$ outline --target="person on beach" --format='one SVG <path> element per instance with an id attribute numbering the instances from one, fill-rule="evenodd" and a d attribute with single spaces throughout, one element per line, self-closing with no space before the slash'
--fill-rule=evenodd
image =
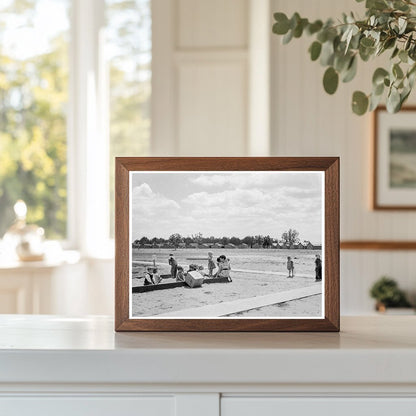
<path id="1" fill-rule="evenodd" d="M 289 272 L 288 278 L 293 278 L 294 276 L 294 262 L 292 261 L 290 256 L 288 256 L 287 259 L 287 264 L 288 274 Z"/>
<path id="2" fill-rule="evenodd" d="M 145 273 L 144 276 L 144 285 L 156 285 L 160 283 L 161 279 L 160 275 L 158 275 L 157 270 L 158 272 L 157 268 L 151 267 L 149 267 Z"/>
<path id="3" fill-rule="evenodd" d="M 179 282 L 184 282 L 185 280 L 185 274 L 184 270 L 182 266 L 177 266 L 177 270 L 176 281 Z"/>
<path id="4" fill-rule="evenodd" d="M 212 252 L 208 252 L 208 272 L 209 272 L 208 276 L 211 277 L 213 276 L 213 271 L 216 267 L 215 262 L 213 260 L 213 254 Z"/>
<path id="5" fill-rule="evenodd" d="M 229 282 L 233 282 L 232 281 L 230 274 L 231 269 L 230 260 L 226 258 L 226 255 L 222 255 L 217 259 L 218 263 L 218 269 L 214 277 L 223 277 L 227 278 Z"/>
<path id="6" fill-rule="evenodd" d="M 174 279 L 176 279 L 177 270 L 178 266 L 176 259 L 173 256 L 173 254 L 169 254 L 169 258 L 168 262 L 171 267 L 171 277 Z"/>
<path id="7" fill-rule="evenodd" d="M 321 281 L 322 279 L 322 262 L 320 256 L 321 255 L 316 255 L 315 262 L 315 267 L 316 281 Z"/>

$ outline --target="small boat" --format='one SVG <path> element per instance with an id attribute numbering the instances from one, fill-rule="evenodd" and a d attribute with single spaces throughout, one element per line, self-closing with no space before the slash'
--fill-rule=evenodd
<path id="1" fill-rule="evenodd" d="M 153 291 L 158 290 L 170 289 L 180 287 L 189 287 L 185 282 L 178 282 L 174 282 L 162 283 L 155 285 L 150 285 L 136 286 L 132 287 L 132 293 L 141 293 Z M 220 277 L 218 278 L 204 279 L 204 284 L 223 283 L 230 283 L 229 279 L 225 277 Z"/>

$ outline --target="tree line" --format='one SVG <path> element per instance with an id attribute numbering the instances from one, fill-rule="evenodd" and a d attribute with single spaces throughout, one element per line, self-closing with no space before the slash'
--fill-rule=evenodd
<path id="1" fill-rule="evenodd" d="M 217 244 L 224 246 L 231 244 L 238 246 L 245 244 L 249 247 L 254 247 L 252 246 L 267 248 L 271 247 L 275 242 L 282 246 L 290 246 L 299 244 L 301 242 L 298 231 L 290 228 L 289 230 L 283 233 L 280 238 L 273 238 L 269 235 L 261 235 L 247 236 L 243 238 L 235 237 L 213 237 L 215 236 L 205 237 L 200 233 L 185 237 L 178 233 L 171 234 L 168 239 L 155 237 L 151 238 L 144 236 L 139 239 L 136 239 L 133 243 L 133 247 L 136 247 L 150 245 L 154 246 L 159 245 L 175 247 L 176 248 L 182 245 L 189 246 L 195 243 L 199 245 L 204 244 L 212 245 Z"/>

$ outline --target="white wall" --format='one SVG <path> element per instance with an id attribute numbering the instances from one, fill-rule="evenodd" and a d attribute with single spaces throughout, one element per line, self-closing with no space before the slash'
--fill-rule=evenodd
<path id="1" fill-rule="evenodd" d="M 341 240 L 416 240 L 416 212 L 394 212 L 372 211 L 370 206 L 372 161 L 371 146 L 372 135 L 371 115 L 359 117 L 352 114 L 350 107 L 352 92 L 357 88 L 370 93 L 372 72 L 378 61 L 367 64 L 360 62 L 358 70 L 359 76 L 349 84 L 341 84 L 335 96 L 328 96 L 322 89 L 322 77 L 324 70 L 318 63 L 310 61 L 307 50 L 312 40 L 308 37 L 293 40 L 289 45 L 282 45 L 278 36 L 272 36 L 272 82 L 271 89 L 272 105 L 271 146 L 273 155 L 286 156 L 315 156 L 332 155 L 341 157 Z M 374 280 L 385 274 L 390 275 L 397 279 L 403 288 L 416 295 L 415 251 L 403 252 L 341 251 L 341 313 L 363 313 L 371 311 L 373 303 L 368 295 L 368 290 Z M 341 16 L 344 11 L 361 10 L 359 15 L 363 16 L 363 5 L 350 0 L 272 0 L 272 12 L 281 11 L 291 14 L 295 11 L 310 19 Z"/>

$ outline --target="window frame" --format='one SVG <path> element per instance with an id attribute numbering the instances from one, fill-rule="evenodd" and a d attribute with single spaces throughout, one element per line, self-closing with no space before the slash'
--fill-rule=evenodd
<path id="1" fill-rule="evenodd" d="M 107 65 L 105 58 L 105 0 L 72 0 L 71 9 L 70 73 L 69 86 L 69 108 L 67 121 L 68 205 L 67 240 L 63 247 L 79 250 L 84 257 L 112 258 L 114 244 L 109 235 L 109 150 L 108 84 Z"/>

